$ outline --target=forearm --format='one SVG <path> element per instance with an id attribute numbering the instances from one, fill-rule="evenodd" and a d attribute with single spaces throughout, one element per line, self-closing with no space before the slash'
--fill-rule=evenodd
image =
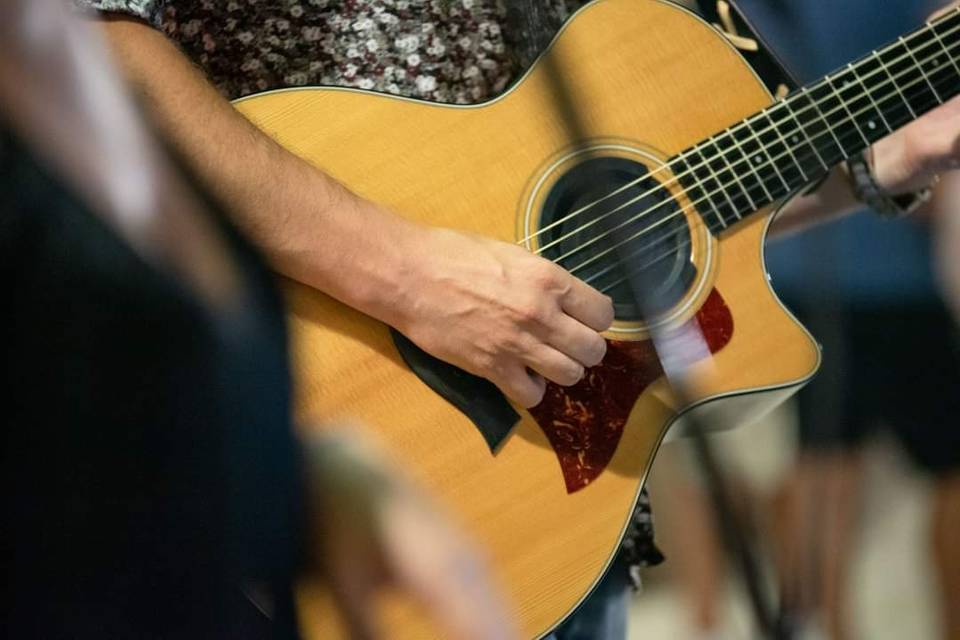
<path id="1" fill-rule="evenodd" d="M 771 228 L 771 237 L 780 238 L 795 233 L 812 226 L 855 212 L 864 206 L 856 200 L 844 168 L 838 167 L 832 171 L 827 180 L 813 193 L 796 197 L 787 205 L 776 219 Z"/>
<path id="2" fill-rule="evenodd" d="M 396 290 L 396 279 L 403 268 L 403 239 L 413 232 L 413 225 L 354 194 L 316 168 L 279 146 L 240 115 L 169 40 L 141 22 L 120 18 L 106 18 L 99 21 L 133 88 L 140 93 L 156 122 L 214 194 L 225 204 L 234 220 L 261 249 L 279 272 L 322 290 L 355 307 L 386 320 L 384 313 L 394 305 L 387 298 Z"/>
<path id="3" fill-rule="evenodd" d="M 614 316 L 611 300 L 546 260 L 514 244 L 413 223 L 349 192 L 323 173 L 275 144 L 234 110 L 176 48 L 160 34 L 138 21 L 108 18 L 100 23 L 132 83 L 143 95 L 158 124 L 280 272 L 317 288 L 377 319 L 396 327 L 431 355 L 490 380 L 514 400 L 530 408 L 544 396 L 545 378 L 566 386 L 579 382 L 585 368 L 599 363 L 607 346 L 599 332 L 609 328 Z"/>

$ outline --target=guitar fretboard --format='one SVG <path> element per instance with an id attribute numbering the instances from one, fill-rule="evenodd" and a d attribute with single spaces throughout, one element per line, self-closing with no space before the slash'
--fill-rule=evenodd
<path id="1" fill-rule="evenodd" d="M 720 232 L 763 207 L 823 177 L 837 165 L 960 93 L 960 10 L 955 10 L 812 84 L 793 93 L 759 113 L 675 156 L 669 163 L 711 231 Z"/>

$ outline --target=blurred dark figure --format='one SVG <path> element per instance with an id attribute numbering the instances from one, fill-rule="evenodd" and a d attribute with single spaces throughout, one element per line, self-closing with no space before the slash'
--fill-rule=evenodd
<path id="1" fill-rule="evenodd" d="M 420 595 L 453 637 L 507 638 L 508 627 L 474 556 L 409 487 L 381 469 L 367 449 L 337 436 L 295 435 L 290 414 L 290 389 L 281 303 L 260 260 L 213 205 L 205 200 L 140 123 L 96 40 L 70 20 L 59 0 L 5 0 L 0 3 L 0 271 L 7 293 L 0 328 L 4 352 L 3 557 L 8 589 L 2 605 L 4 638 L 277 638 L 298 636 L 292 593 L 295 580 L 323 570 L 343 599 L 356 638 L 377 632 L 369 600 L 375 588 L 391 581 Z"/>
<path id="2" fill-rule="evenodd" d="M 800 457 L 784 488 L 784 520 L 780 522 L 785 595 L 800 616 L 817 618 L 829 638 L 841 640 L 852 636 L 847 582 L 849 564 L 858 547 L 858 514 L 863 490 L 863 444 L 882 428 L 889 430 L 920 471 L 933 477 L 934 495 L 930 524 L 932 564 L 942 598 L 944 638 L 960 638 L 960 431 L 960 338 L 957 321 L 948 310 L 936 278 L 930 219 L 882 220 L 870 211 L 772 248 L 770 269 L 779 288 L 824 347 L 823 369 L 813 383 L 799 393 Z M 870 0 L 770 2 L 751 0 L 743 3 L 777 47 L 802 82 L 809 81 L 923 22 L 942 2 L 902 0 L 884 3 L 881 10 Z M 940 198 L 927 213 L 945 218 L 957 215 L 958 199 Z"/>

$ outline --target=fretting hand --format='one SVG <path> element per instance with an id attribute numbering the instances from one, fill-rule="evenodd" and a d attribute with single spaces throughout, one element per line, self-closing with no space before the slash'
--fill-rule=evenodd
<path id="1" fill-rule="evenodd" d="M 935 183 L 939 175 L 960 168 L 960 95 L 948 101 L 876 143 L 870 151 L 873 173 L 878 185 L 892 196 L 921 190 Z M 862 209 L 864 204 L 856 198 L 845 171 L 837 169 L 817 192 L 792 199 L 773 223 L 772 234 L 782 237 L 815 224 Z M 934 18 L 960 6 L 960 2 L 954 2 L 933 16 Z"/>
<path id="2" fill-rule="evenodd" d="M 960 97 L 955 97 L 879 142 L 873 148 L 874 171 L 878 184 L 892 194 L 897 195 L 922 189 L 932 184 L 939 174 L 960 168 Z M 931 17 L 936 18 L 960 6 L 960 2 L 953 2 Z"/>
<path id="3" fill-rule="evenodd" d="M 921 189 L 931 185 L 939 174 L 960 168 L 960 97 L 956 97 L 879 142 L 875 145 L 873 154 L 874 170 L 878 184 L 892 194 L 900 194 Z"/>

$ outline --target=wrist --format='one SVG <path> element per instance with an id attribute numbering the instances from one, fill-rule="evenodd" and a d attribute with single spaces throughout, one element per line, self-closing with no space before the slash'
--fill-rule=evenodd
<path id="1" fill-rule="evenodd" d="M 357 233 L 362 239 L 348 247 L 339 248 L 345 253 L 331 273 L 332 286 L 342 290 L 330 293 L 346 304 L 372 317 L 401 330 L 415 303 L 413 297 L 425 257 L 423 253 L 429 244 L 425 236 L 430 232 L 429 228 L 403 218 L 381 205 L 358 198 L 358 203 L 348 209 L 347 214 L 358 225 Z"/>
<path id="2" fill-rule="evenodd" d="M 885 194 L 894 197 L 915 193 L 930 187 L 938 178 L 935 166 L 921 160 L 921 154 L 911 151 L 904 136 L 891 135 L 875 143 L 866 153 L 869 168 L 876 184 Z"/>
<path id="3" fill-rule="evenodd" d="M 929 185 L 898 193 L 881 182 L 874 160 L 874 149 L 872 148 L 863 154 L 850 158 L 845 165 L 851 190 L 858 201 L 879 215 L 889 218 L 903 217 L 913 213 L 929 200 L 932 194 L 932 184 L 936 182 L 937 177 L 932 175 Z"/>
<path id="4" fill-rule="evenodd" d="M 419 258 L 417 246 L 422 227 L 395 214 L 382 205 L 362 198 L 323 175 L 325 181 L 307 190 L 315 195 L 293 203 L 295 212 L 281 220 L 274 235 L 261 244 L 274 268 L 285 276 L 325 293 L 347 305 L 388 324 L 393 324 L 405 298 L 404 293 L 412 266 Z"/>

